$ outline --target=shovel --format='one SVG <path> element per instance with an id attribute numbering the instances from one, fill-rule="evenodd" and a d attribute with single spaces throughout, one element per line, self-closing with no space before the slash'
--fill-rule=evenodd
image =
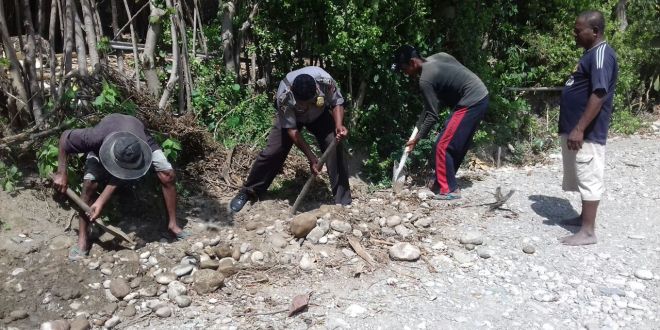
<path id="1" fill-rule="evenodd" d="M 307 181 L 303 187 L 290 211 L 290 215 L 295 215 L 296 212 L 305 195 L 306 195 L 315 177 L 313 174 Z M 337 145 L 337 141 L 335 139 L 327 148 L 318 161 L 317 165 L 319 170 L 322 168 L 330 153 L 335 149 Z"/>
<path id="2" fill-rule="evenodd" d="M 410 152 L 410 148 L 406 146 L 404 149 L 403 155 L 398 163 L 395 160 L 393 171 L 393 176 L 392 180 L 393 184 L 393 190 L 396 194 L 401 191 L 405 182 L 405 178 L 404 169 L 407 158 Z M 418 132 L 418 128 L 415 126 L 408 141 L 412 139 L 416 136 Z"/>

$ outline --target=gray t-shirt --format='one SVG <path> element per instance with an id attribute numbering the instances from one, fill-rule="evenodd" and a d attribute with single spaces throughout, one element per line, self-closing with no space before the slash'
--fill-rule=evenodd
<path id="1" fill-rule="evenodd" d="M 488 90 L 481 80 L 472 72 L 455 59 L 454 57 L 446 53 L 438 53 L 426 58 L 426 62 L 422 63 L 422 72 L 419 81 L 420 90 L 423 96 L 424 105 L 425 109 L 420 116 L 416 126 L 419 128 L 418 138 L 423 138 L 427 136 L 433 125 L 437 122 L 439 110 L 444 105 L 454 108 L 458 106 L 465 107 L 469 107 L 475 104 L 488 95 Z"/>
<path id="2" fill-rule="evenodd" d="M 153 138 L 146 130 L 143 123 L 138 119 L 129 115 L 117 114 L 110 114 L 102 119 L 96 126 L 89 128 L 68 130 L 63 133 L 66 138 L 64 149 L 67 154 L 85 153 L 92 152 L 98 154 L 100 148 L 105 138 L 112 133 L 123 131 L 130 132 L 146 142 L 150 147 L 153 152 L 162 148 L 157 143 Z"/>
<path id="3" fill-rule="evenodd" d="M 284 79 L 280 83 L 276 94 L 277 106 L 277 122 L 276 124 L 278 128 L 295 128 L 300 124 L 309 124 L 318 118 L 327 108 L 333 108 L 338 105 L 343 105 L 344 101 L 343 97 L 333 78 L 324 70 L 319 67 L 313 66 L 308 66 L 288 73 Z M 319 91 L 319 96 L 324 98 L 323 105 L 319 106 L 315 104 L 306 109 L 297 106 L 291 87 L 294 79 L 301 74 L 307 74 L 313 77 L 316 81 Z"/>

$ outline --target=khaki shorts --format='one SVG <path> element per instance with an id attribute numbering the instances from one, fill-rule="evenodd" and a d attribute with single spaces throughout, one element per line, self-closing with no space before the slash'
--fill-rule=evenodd
<path id="1" fill-rule="evenodd" d="M 562 187 L 564 191 L 575 191 L 580 193 L 583 201 L 600 201 L 604 190 L 605 147 L 606 146 L 596 143 L 585 141 L 582 147 L 579 151 L 573 151 L 568 149 L 567 144 L 567 135 L 564 134 L 560 136 L 562 150 L 563 170 L 563 180 Z"/>
<path id="2" fill-rule="evenodd" d="M 97 155 L 93 152 L 89 152 L 86 157 L 85 170 L 83 180 L 100 181 L 104 181 L 110 178 L 109 174 L 102 165 Z M 160 149 L 152 152 L 152 167 L 157 172 L 172 170 L 173 168 L 162 151 Z"/>

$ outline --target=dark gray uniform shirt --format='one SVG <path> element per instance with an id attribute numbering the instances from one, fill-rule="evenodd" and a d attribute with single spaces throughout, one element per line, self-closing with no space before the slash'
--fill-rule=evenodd
<path id="1" fill-rule="evenodd" d="M 417 138 L 425 138 L 438 119 L 439 108 L 445 105 L 454 109 L 458 107 L 469 107 L 475 104 L 488 95 L 488 91 L 486 87 L 478 77 L 449 54 L 441 52 L 426 58 L 426 62 L 422 63 L 422 70 L 419 82 L 421 92 L 423 96 L 424 105 L 425 109 L 420 116 L 417 124 L 419 131 Z"/>
<path id="2" fill-rule="evenodd" d="M 138 119 L 132 116 L 114 113 L 104 117 L 96 126 L 89 128 L 68 130 L 64 132 L 66 139 L 64 150 L 69 154 L 93 152 L 97 154 L 105 138 L 112 133 L 122 131 L 130 132 L 146 142 L 150 147 L 152 151 L 160 150 L 161 148 L 153 138 L 146 130 L 143 123 Z"/>
<path id="3" fill-rule="evenodd" d="M 278 128 L 296 128 L 298 124 L 307 124 L 312 122 L 316 119 L 328 108 L 333 108 L 338 105 L 344 105 L 344 100 L 333 78 L 324 70 L 319 67 L 313 66 L 309 66 L 288 73 L 285 78 L 280 82 L 276 97 L 278 110 L 277 113 L 277 122 L 276 124 Z M 324 98 L 324 104 L 321 106 L 313 105 L 306 109 L 297 106 L 291 87 L 294 79 L 301 74 L 307 74 L 313 77 L 316 81 L 319 91 L 319 96 Z"/>

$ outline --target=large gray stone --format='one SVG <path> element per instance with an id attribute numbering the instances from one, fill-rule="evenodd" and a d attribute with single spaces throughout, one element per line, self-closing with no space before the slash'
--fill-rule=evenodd
<path id="1" fill-rule="evenodd" d="M 221 272 L 205 269 L 203 269 L 196 272 L 193 276 L 193 287 L 198 294 L 202 294 L 211 293 L 215 291 L 223 285 L 224 280 L 224 276 Z"/>
<path id="2" fill-rule="evenodd" d="M 130 287 L 124 278 L 116 278 L 112 280 L 111 280 L 109 289 L 113 296 L 121 300 L 124 297 L 130 293 Z"/>
<path id="3" fill-rule="evenodd" d="M 207 259 L 204 259 L 204 260 L 200 262 L 200 268 L 203 269 L 211 269 L 215 270 L 217 269 L 219 265 L 219 261 L 215 259 L 209 259 L 211 258 Z"/>
<path id="4" fill-rule="evenodd" d="M 168 297 L 170 300 L 174 300 L 175 298 L 179 296 L 184 295 L 188 292 L 186 286 L 182 283 L 178 281 L 173 281 L 168 284 L 168 290 L 167 288 Z"/>
<path id="5" fill-rule="evenodd" d="M 70 322 L 70 330 L 87 330 L 91 329 L 91 327 L 88 320 L 83 318 L 77 318 Z"/>
<path id="6" fill-rule="evenodd" d="M 395 244 L 390 248 L 389 253 L 391 259 L 399 261 L 414 261 L 420 258 L 421 254 L 420 249 L 413 245 L 409 243 L 405 242 L 400 242 Z"/>
<path id="7" fill-rule="evenodd" d="M 386 226 L 392 228 L 393 228 L 401 224 L 402 220 L 400 216 L 396 215 L 391 215 L 393 216 L 388 217 L 386 221 Z"/>
<path id="8" fill-rule="evenodd" d="M 351 232 L 352 228 L 352 226 L 347 222 L 339 220 L 335 220 L 331 221 L 330 226 L 333 230 L 343 233 L 347 233 Z"/>
<path id="9" fill-rule="evenodd" d="M 317 221 L 317 216 L 316 212 L 307 212 L 295 216 L 291 222 L 290 229 L 294 237 L 299 238 L 305 237 L 315 228 Z"/>
<path id="10" fill-rule="evenodd" d="M 219 260 L 219 264 L 217 268 L 217 271 L 221 272 L 225 277 L 228 277 L 234 275 L 237 271 L 235 266 L 236 262 L 233 258 L 229 257 Z"/>
<path id="11" fill-rule="evenodd" d="M 181 264 L 174 266 L 171 271 L 173 273 L 178 277 L 180 277 L 188 274 L 192 272 L 193 268 L 194 268 L 193 265 L 187 264 Z"/>
<path id="12" fill-rule="evenodd" d="M 479 232 L 475 231 L 471 231 L 466 233 L 465 233 L 459 238 L 460 243 L 464 244 L 468 244 L 479 245 L 483 244 L 483 235 Z"/>
<path id="13" fill-rule="evenodd" d="M 166 318 L 171 316 L 172 312 L 171 308 L 168 306 L 163 306 L 159 308 L 155 311 L 155 313 L 156 315 L 162 318 Z"/>
<path id="14" fill-rule="evenodd" d="M 52 321 L 46 322 L 41 324 L 40 330 L 70 330 L 70 325 L 68 321 L 64 320 L 54 320 L 56 321 Z"/>
<path id="15" fill-rule="evenodd" d="M 190 297 L 185 295 L 180 295 L 182 296 L 177 296 L 174 300 L 178 307 L 183 308 L 187 307 L 191 305 L 192 301 Z"/>

